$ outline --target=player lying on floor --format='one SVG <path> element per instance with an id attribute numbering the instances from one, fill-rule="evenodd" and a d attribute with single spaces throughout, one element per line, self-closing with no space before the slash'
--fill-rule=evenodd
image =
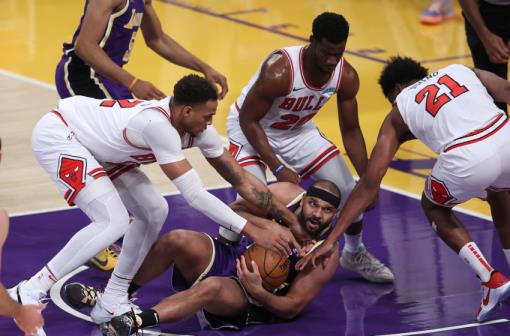
<path id="1" fill-rule="evenodd" d="M 186 230 L 173 230 L 160 238 L 151 249 L 142 266 L 136 275 L 129 289 L 130 294 L 174 265 L 172 284 L 177 293 L 164 299 L 152 308 L 137 314 L 130 312 L 114 318 L 101 326 L 103 335 L 129 335 L 139 329 L 165 322 L 176 322 L 184 319 L 199 311 L 203 311 L 206 320 L 212 328 L 239 328 L 254 323 L 268 323 L 283 319 L 291 319 L 298 315 L 334 274 L 338 265 L 338 249 L 326 263 L 325 267 L 307 268 L 297 274 L 293 268 L 298 259 L 291 255 L 289 275 L 285 283 L 272 293 L 263 288 L 259 268 L 252 262 L 253 272 L 248 269 L 243 253 L 252 242 L 246 238 L 237 243 L 230 243 L 221 238 L 215 239 L 204 233 Z M 296 213 L 303 228 L 314 240 L 324 239 L 333 226 L 331 222 L 337 212 L 341 196 L 337 186 L 326 180 L 318 180 L 306 191 L 294 184 L 285 182 L 276 183 L 268 186 L 274 196 Z M 94 305 L 96 297 L 100 294 L 97 290 L 82 284 L 75 283 L 66 286 L 66 294 L 71 305 L 77 308 Z M 231 205 L 236 212 L 249 220 L 261 225 L 269 219 L 268 215 L 241 198 Z"/>

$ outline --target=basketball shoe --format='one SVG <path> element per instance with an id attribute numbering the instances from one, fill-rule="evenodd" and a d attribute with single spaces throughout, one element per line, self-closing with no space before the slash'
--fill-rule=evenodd
<path id="1" fill-rule="evenodd" d="M 481 283 L 482 289 L 482 301 L 477 313 L 477 320 L 480 322 L 485 321 L 488 317 L 500 304 L 500 303 L 510 296 L 510 283 L 508 278 L 507 278 L 499 272 L 493 271 L 490 278 L 488 282 Z"/>
<path id="2" fill-rule="evenodd" d="M 46 292 L 36 289 L 31 288 L 25 283 L 27 283 L 26 279 L 14 287 L 10 289 L 8 289 L 8 293 L 11 298 L 16 301 L 22 304 L 39 304 L 44 303 L 43 301 L 46 297 Z M 42 328 L 38 328 L 34 336 L 46 336 L 46 334 Z"/>
<path id="3" fill-rule="evenodd" d="M 372 282 L 383 283 L 389 283 L 394 281 L 394 275 L 391 270 L 375 257 L 368 252 L 365 246 L 361 246 L 357 252 L 349 252 L 344 247 L 340 260 L 341 266 L 346 269 L 357 273 L 367 280 Z"/>
<path id="4" fill-rule="evenodd" d="M 96 302 L 90 314 L 91 319 L 97 324 L 101 324 L 109 321 L 113 318 L 124 314 L 128 312 L 132 311 L 136 314 L 141 313 L 140 308 L 132 302 L 134 300 L 129 300 L 127 294 L 121 298 L 115 297 L 115 298 L 100 296 L 97 297 Z"/>
<path id="5" fill-rule="evenodd" d="M 108 272 L 113 270 L 117 262 L 121 247 L 116 244 L 112 244 L 111 246 L 101 251 L 89 260 L 88 264 L 97 268 L 103 271 Z"/>
<path id="6" fill-rule="evenodd" d="M 74 308 L 78 309 L 86 307 L 94 308 L 97 299 L 102 293 L 99 289 L 76 282 L 77 283 L 71 283 L 65 286 L 64 290 L 68 303 Z"/>
<path id="7" fill-rule="evenodd" d="M 138 335 L 138 326 L 135 314 L 132 310 L 122 315 L 112 318 L 109 322 L 101 324 L 101 331 L 103 336 L 129 336 L 136 332 L 136 335 Z"/>

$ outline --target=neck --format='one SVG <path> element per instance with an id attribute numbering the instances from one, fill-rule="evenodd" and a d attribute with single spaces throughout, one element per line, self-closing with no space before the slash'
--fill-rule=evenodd
<path id="1" fill-rule="evenodd" d="M 169 103 L 170 117 L 170 122 L 175 129 L 177 130 L 181 137 L 184 133 L 185 133 L 180 126 L 180 119 L 181 121 L 180 115 L 181 115 L 179 107 L 177 106 L 173 100 L 173 98 L 171 98 Z"/>

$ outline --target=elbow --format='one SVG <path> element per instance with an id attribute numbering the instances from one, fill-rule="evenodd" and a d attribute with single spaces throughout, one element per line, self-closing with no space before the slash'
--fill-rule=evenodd
<path id="1" fill-rule="evenodd" d="M 299 305 L 295 305 L 286 312 L 286 313 L 279 317 L 284 319 L 287 320 L 292 320 L 294 319 L 303 311 L 304 307 L 304 306 L 297 304 Z"/>

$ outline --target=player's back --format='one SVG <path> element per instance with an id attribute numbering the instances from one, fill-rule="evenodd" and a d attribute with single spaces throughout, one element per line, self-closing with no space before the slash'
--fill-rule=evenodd
<path id="1" fill-rule="evenodd" d="M 122 162 L 121 159 L 133 155 L 133 151 L 150 152 L 149 148 L 139 148 L 131 143 L 128 138 L 127 129 L 129 122 L 135 115 L 146 109 L 155 109 L 161 112 L 169 118 L 169 101 L 170 97 L 158 101 L 126 100 L 102 100 L 81 96 L 75 96 L 60 100 L 59 105 L 57 110 L 68 124 L 69 128 L 74 132 L 77 138 L 86 148 L 90 150 L 99 161 L 106 162 Z"/>
<path id="2" fill-rule="evenodd" d="M 504 114 L 495 104 L 484 86 L 472 70 L 462 65 L 454 64 L 438 70 L 414 84 L 406 88 L 397 96 L 396 101 L 399 110 L 405 122 L 414 136 L 421 140 L 430 148 L 437 153 L 443 151 L 450 143 L 459 138 L 475 134 L 482 135 L 484 131 L 490 130 L 489 126 Z"/>

